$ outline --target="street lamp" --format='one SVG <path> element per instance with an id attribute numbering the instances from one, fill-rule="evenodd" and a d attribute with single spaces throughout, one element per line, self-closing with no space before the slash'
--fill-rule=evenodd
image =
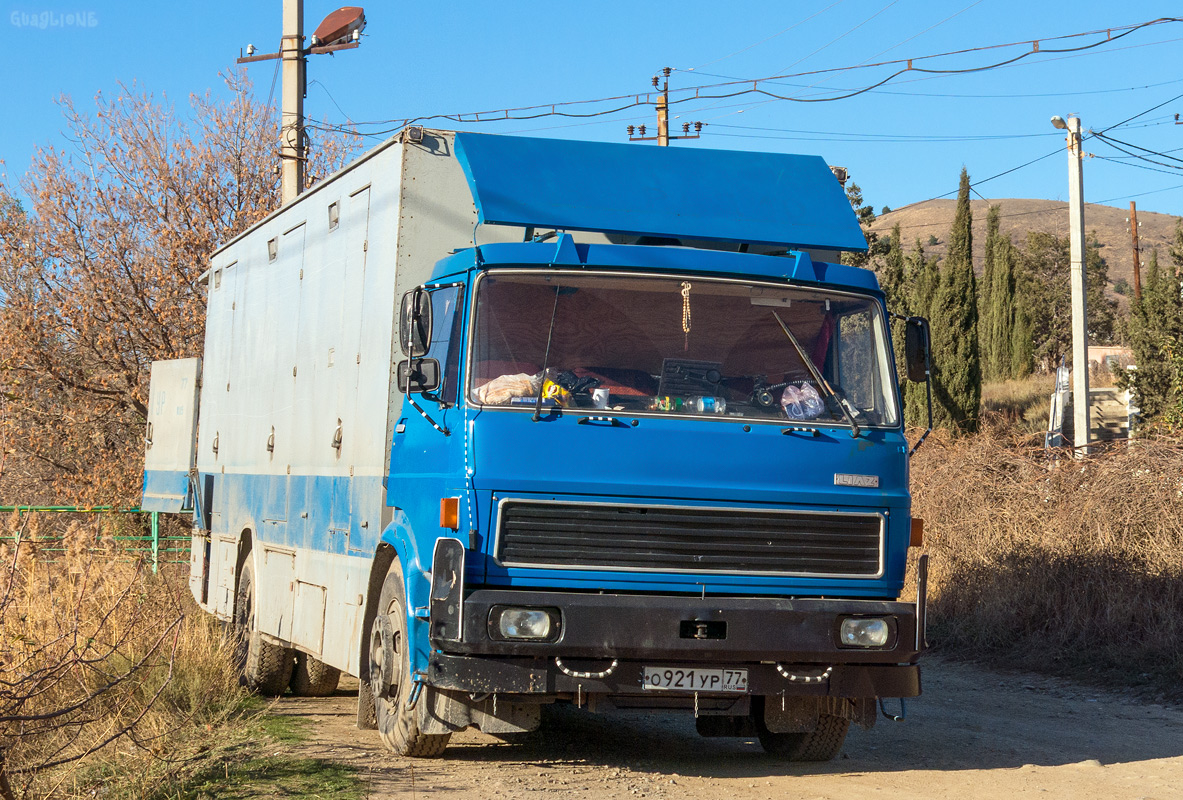
<path id="1" fill-rule="evenodd" d="M 1066 120 L 1058 115 L 1051 118 L 1051 125 L 1060 130 L 1066 130 L 1069 162 L 1070 272 L 1072 319 L 1073 404 L 1074 442 L 1076 457 L 1088 455 L 1091 434 L 1088 372 L 1085 255 L 1081 120 L 1071 115 Z"/>

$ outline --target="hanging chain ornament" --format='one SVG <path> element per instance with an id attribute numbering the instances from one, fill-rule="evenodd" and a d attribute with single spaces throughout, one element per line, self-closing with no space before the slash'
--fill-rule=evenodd
<path id="1" fill-rule="evenodd" d="M 691 317 L 690 296 L 691 284 L 688 282 L 681 282 L 681 293 L 683 300 L 682 327 L 684 334 L 684 351 L 688 351 L 688 337 L 691 330 Z"/>

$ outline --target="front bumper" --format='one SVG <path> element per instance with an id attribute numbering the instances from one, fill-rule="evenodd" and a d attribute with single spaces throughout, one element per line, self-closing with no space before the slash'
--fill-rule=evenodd
<path id="1" fill-rule="evenodd" d="M 451 624 L 437 625 L 433 612 L 432 649 L 426 683 L 437 687 L 467 691 L 542 695 L 570 692 L 621 694 L 641 693 L 643 666 L 686 668 L 747 668 L 749 695 L 816 695 L 840 697 L 912 697 L 920 694 L 919 668 L 914 664 L 923 648 L 923 605 L 900 602 L 752 597 L 697 597 L 589 594 L 539 591 L 481 589 L 463 598 L 461 614 L 450 617 Z M 492 614 L 495 606 L 557 609 L 562 622 L 555 642 L 497 640 Z M 852 615 L 888 619 L 892 635 L 882 648 L 841 647 L 836 636 L 841 619 Z M 815 677 L 826 674 L 826 680 L 791 680 L 788 676 Z"/>

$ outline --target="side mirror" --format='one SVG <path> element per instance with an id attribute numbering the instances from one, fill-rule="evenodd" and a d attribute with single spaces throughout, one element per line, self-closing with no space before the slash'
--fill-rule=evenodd
<path id="1" fill-rule="evenodd" d="M 399 362 L 397 369 L 398 386 L 400 393 L 406 394 L 410 392 L 433 392 L 440 386 L 440 365 L 438 360 L 431 358 L 417 359 L 413 361 L 404 360 Z"/>
<path id="2" fill-rule="evenodd" d="M 907 376 L 909 380 L 917 382 L 927 382 L 930 365 L 930 341 L 928 320 L 922 317 L 911 317 L 907 319 L 905 342 L 905 356 Z"/>
<path id="3" fill-rule="evenodd" d="M 404 295 L 401 303 L 399 333 L 400 347 L 404 355 L 415 359 L 426 354 L 431 341 L 432 327 L 432 308 L 430 295 L 423 288 L 417 288 Z"/>

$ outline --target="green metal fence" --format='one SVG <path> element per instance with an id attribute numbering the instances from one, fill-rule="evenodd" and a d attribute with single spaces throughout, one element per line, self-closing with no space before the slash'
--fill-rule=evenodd
<path id="1" fill-rule="evenodd" d="M 159 512 L 149 512 L 138 509 L 118 509 L 108 506 L 85 507 L 73 506 L 43 506 L 21 505 L 16 506 L 0 506 L 0 513 L 14 513 L 19 518 L 25 515 L 39 513 L 95 515 L 95 542 L 106 540 L 113 542 L 120 552 L 147 560 L 151 565 L 153 572 L 158 572 L 161 564 L 176 563 L 189 563 L 190 536 L 161 536 Z M 104 534 L 102 528 L 103 516 L 107 514 L 146 514 L 150 516 L 150 532 L 144 535 Z M 36 545 L 39 551 L 49 554 L 61 553 L 65 551 L 62 533 L 35 535 L 22 533 L 23 525 L 17 524 L 14 533 L 0 532 L 0 543 L 9 542 L 19 545 L 23 540 Z"/>

